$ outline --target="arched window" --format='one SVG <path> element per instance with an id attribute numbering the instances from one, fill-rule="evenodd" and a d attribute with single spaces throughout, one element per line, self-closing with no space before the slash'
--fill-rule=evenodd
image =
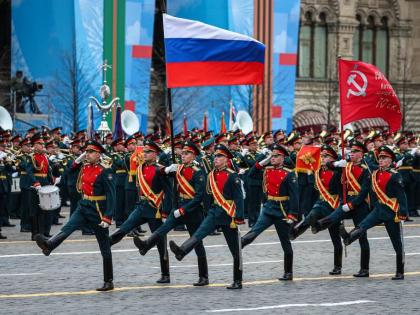
<path id="1" fill-rule="evenodd" d="M 299 58 L 298 77 L 309 78 L 325 78 L 327 71 L 327 39 L 328 35 L 326 19 L 326 14 L 322 12 L 319 16 L 319 22 L 315 22 L 311 12 L 306 12 L 304 21 L 301 21 L 299 33 Z"/>
<path id="2" fill-rule="evenodd" d="M 383 73 L 388 74 L 388 60 L 389 42 L 388 21 L 386 17 L 382 17 L 380 25 L 375 25 L 375 20 L 373 16 L 369 16 L 364 24 L 360 15 L 356 15 L 356 20 L 360 23 L 354 34 L 353 41 L 353 60 L 359 60 L 376 65 Z"/>

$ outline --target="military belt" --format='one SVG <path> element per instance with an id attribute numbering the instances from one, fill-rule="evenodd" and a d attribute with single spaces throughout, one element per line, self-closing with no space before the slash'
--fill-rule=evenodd
<path id="1" fill-rule="evenodd" d="M 116 173 L 117 174 L 126 173 L 126 170 L 116 170 L 115 174 Z"/>
<path id="2" fill-rule="evenodd" d="M 289 196 L 274 196 L 268 195 L 267 198 L 268 200 L 279 201 L 285 201 L 289 200 Z"/>
<path id="3" fill-rule="evenodd" d="M 23 171 L 22 172 L 21 170 L 20 175 L 27 175 L 27 172 Z"/>
<path id="4" fill-rule="evenodd" d="M 39 177 L 41 177 L 46 178 L 47 176 L 47 174 L 41 173 L 34 173 L 34 176 Z"/>
<path id="5" fill-rule="evenodd" d="M 0 174 L 0 179 L 7 179 L 7 176 L 1 175 Z"/>
<path id="6" fill-rule="evenodd" d="M 346 193 L 350 196 L 357 196 L 359 193 L 355 191 L 349 191 Z"/>
<path id="7" fill-rule="evenodd" d="M 84 193 L 83 198 L 84 200 L 95 201 L 101 201 L 106 200 L 106 196 L 105 195 L 99 196 L 93 196 L 85 195 Z"/>
<path id="8" fill-rule="evenodd" d="M 413 169 L 413 172 L 420 172 L 420 169 Z"/>

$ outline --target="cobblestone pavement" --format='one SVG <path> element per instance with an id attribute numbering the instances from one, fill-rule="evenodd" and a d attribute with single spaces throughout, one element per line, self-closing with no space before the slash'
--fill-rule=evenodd
<path id="1" fill-rule="evenodd" d="M 333 268 L 332 245 L 327 230 L 314 235 L 309 231 L 293 242 L 295 259 L 294 270 L 295 281 L 283 283 L 276 279 L 283 274 L 283 254 L 274 229 L 270 229 L 258 237 L 254 243 L 243 250 L 244 272 L 244 290 L 229 291 L 224 288 L 232 281 L 232 260 L 223 236 L 209 236 L 205 241 L 209 263 L 210 286 L 198 288 L 191 285 L 198 277 L 194 251 L 179 263 L 170 252 L 171 276 L 171 285 L 159 285 L 155 283 L 160 275 L 158 253 L 154 248 L 144 257 L 140 256 L 129 237 L 113 247 L 115 291 L 100 293 L 93 290 L 102 283 L 102 269 L 101 258 L 94 236 L 82 236 L 80 231 L 75 233 L 48 257 L 43 256 L 37 246 L 29 240 L 31 233 L 19 233 L 19 227 L 2 229 L 8 239 L 0 242 L 0 314 L 90 314 L 122 312 L 126 314 L 196 314 L 200 313 L 265 314 L 279 313 L 296 314 L 389 314 L 393 313 L 410 314 L 420 314 L 420 302 L 418 298 L 420 290 L 420 219 L 404 225 L 406 260 L 406 279 L 402 281 L 391 281 L 390 277 L 395 273 L 395 255 L 384 227 L 379 226 L 369 231 L 371 251 L 371 277 L 367 279 L 355 279 L 351 275 L 359 269 L 359 250 L 357 242 L 348 247 L 348 255 L 343 264 L 343 275 L 331 276 L 327 273 Z M 181 243 L 188 235 L 184 232 L 171 232 L 169 238 Z M 54 232 L 60 228 L 54 225 Z M 248 229 L 243 227 L 243 234 Z M 17 219 L 11 222 L 17 224 Z"/>

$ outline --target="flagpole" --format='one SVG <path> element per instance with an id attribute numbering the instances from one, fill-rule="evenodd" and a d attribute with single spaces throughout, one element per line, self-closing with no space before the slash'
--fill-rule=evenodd
<path id="1" fill-rule="evenodd" d="M 337 61 L 338 82 L 339 86 L 338 87 L 339 92 L 340 108 L 340 120 L 341 140 L 341 149 L 342 159 L 345 159 L 344 144 L 344 132 L 342 114 L 342 109 L 341 105 L 342 105 L 341 99 L 342 95 L 342 92 L 340 88 L 340 64 L 341 56 L 338 56 Z M 347 204 L 346 187 L 346 173 L 344 169 L 342 172 L 342 188 L 343 200 L 343 204 Z"/>
<path id="2" fill-rule="evenodd" d="M 171 92 L 171 88 L 167 88 L 167 98 L 169 115 L 170 129 L 170 140 L 171 144 L 172 160 L 173 163 L 176 163 L 174 141 L 173 132 L 174 134 L 173 127 L 173 120 L 172 103 Z"/>

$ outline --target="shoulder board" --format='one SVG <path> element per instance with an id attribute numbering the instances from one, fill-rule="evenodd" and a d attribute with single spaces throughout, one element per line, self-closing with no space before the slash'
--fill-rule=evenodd
<path id="1" fill-rule="evenodd" d="M 199 171 L 200 169 L 200 168 L 194 165 L 192 168 L 194 171 Z"/>
<path id="2" fill-rule="evenodd" d="M 288 168 L 284 167 L 283 166 L 283 170 L 284 170 L 288 172 L 292 172 L 292 170 Z"/>
<path id="3" fill-rule="evenodd" d="M 155 165 L 159 168 L 164 168 L 165 166 L 161 164 L 157 163 Z"/>
<path id="4" fill-rule="evenodd" d="M 100 165 L 105 169 L 111 168 L 111 166 L 104 163 L 102 163 L 98 164 Z"/>
<path id="5" fill-rule="evenodd" d="M 398 174 L 398 171 L 394 169 L 391 169 L 390 172 L 396 174 Z"/>
<path id="6" fill-rule="evenodd" d="M 273 169 L 275 167 L 271 166 L 266 166 L 265 169 Z"/>
<path id="7" fill-rule="evenodd" d="M 230 173 L 237 173 L 235 171 L 229 168 L 225 169 Z"/>
<path id="8" fill-rule="evenodd" d="M 360 164 L 361 167 L 365 169 L 369 169 L 368 168 L 366 164 Z"/>

